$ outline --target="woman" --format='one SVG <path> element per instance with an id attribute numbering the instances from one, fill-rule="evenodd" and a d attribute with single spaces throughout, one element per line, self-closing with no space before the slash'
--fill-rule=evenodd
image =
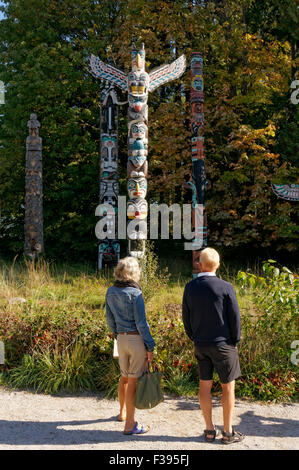
<path id="1" fill-rule="evenodd" d="M 145 307 L 140 285 L 138 283 L 140 276 L 140 269 L 137 259 L 132 257 L 127 257 L 119 261 L 114 271 L 114 275 L 116 280 L 113 286 L 109 288 L 106 294 L 106 314 L 108 325 L 117 341 L 121 377 L 118 388 L 118 394 L 120 406 L 120 414 L 118 418 L 119 421 L 125 421 L 124 434 L 128 435 L 137 434 L 143 434 L 149 431 L 149 426 L 139 426 L 134 417 L 135 412 L 134 401 L 137 381 L 147 366 L 147 362 L 152 362 L 155 343 L 150 333 L 149 326 L 146 320 Z"/>

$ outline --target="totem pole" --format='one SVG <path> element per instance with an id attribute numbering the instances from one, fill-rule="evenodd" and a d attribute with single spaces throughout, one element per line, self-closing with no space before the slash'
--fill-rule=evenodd
<path id="1" fill-rule="evenodd" d="M 192 252 L 193 278 L 200 272 L 199 266 L 200 250 L 207 246 L 207 219 L 205 207 L 205 193 L 207 185 L 204 156 L 204 139 L 202 132 L 204 123 L 203 102 L 204 104 L 203 81 L 203 61 L 201 52 L 194 52 L 191 58 L 191 89 L 190 93 L 191 111 L 191 143 L 192 165 L 192 178 L 189 174 L 185 176 L 185 181 L 182 186 L 192 191 L 192 224 L 195 231 L 195 237 L 192 244 L 193 248 Z"/>
<path id="2" fill-rule="evenodd" d="M 146 200 L 148 167 L 147 159 L 148 149 L 148 93 L 153 91 L 161 85 L 180 77 L 186 69 L 186 60 L 184 54 L 169 65 L 159 67 L 148 74 L 145 70 L 145 54 L 144 43 L 138 50 L 133 43 L 132 52 L 132 69 L 128 76 L 123 72 L 112 66 L 105 64 L 97 57 L 91 54 L 90 67 L 94 77 L 103 79 L 115 85 L 128 92 L 129 107 L 128 112 L 128 140 L 127 187 L 129 198 L 127 205 L 127 216 L 129 220 L 127 231 L 129 242 L 128 251 L 130 256 L 141 258 L 145 253 L 145 240 L 147 236 L 147 222 L 148 205 Z"/>
<path id="3" fill-rule="evenodd" d="M 29 129 L 29 135 L 26 140 L 26 171 L 25 182 L 26 186 L 25 203 L 25 223 L 24 227 L 25 233 L 24 252 L 33 259 L 44 251 L 43 230 L 42 175 L 42 140 L 39 136 L 39 129 L 40 125 L 36 114 L 31 114 L 27 125 Z"/>
<path id="4" fill-rule="evenodd" d="M 117 216 L 116 218 L 118 199 L 118 105 L 117 96 L 113 86 L 107 84 L 103 90 L 101 97 L 102 104 L 101 109 L 101 145 L 100 168 L 100 204 L 108 204 L 113 207 L 113 213 L 109 214 L 109 210 L 103 209 L 101 216 L 106 216 L 108 221 L 107 226 L 107 238 L 99 242 L 98 249 L 98 270 L 102 269 L 103 263 L 114 264 L 118 262 L 120 255 L 120 245 L 117 236 Z"/>

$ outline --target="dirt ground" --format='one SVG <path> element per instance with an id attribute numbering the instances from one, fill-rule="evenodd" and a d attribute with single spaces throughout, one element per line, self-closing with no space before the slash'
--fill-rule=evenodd
<path id="1" fill-rule="evenodd" d="M 226 446 L 221 443 L 221 438 L 217 438 L 213 444 L 205 443 L 203 437 L 204 424 L 198 401 L 194 398 L 182 398 L 166 396 L 164 402 L 151 410 L 136 410 L 136 418 L 139 423 L 151 425 L 151 429 L 148 434 L 137 436 L 123 436 L 123 423 L 117 422 L 118 404 L 117 400 L 107 400 L 97 395 L 87 394 L 72 396 L 56 396 L 37 394 L 21 391 L 11 391 L 0 387 L 0 450 L 25 449 L 60 449 L 133 450 L 224 450 L 228 449 L 263 450 L 267 449 L 284 450 L 294 450 L 299 448 L 299 404 L 277 404 L 269 405 L 253 402 L 236 400 L 234 423 L 237 429 L 246 434 L 246 438 L 242 443 Z M 215 424 L 222 426 L 222 409 L 219 399 L 214 399 L 214 410 L 213 415 Z"/>

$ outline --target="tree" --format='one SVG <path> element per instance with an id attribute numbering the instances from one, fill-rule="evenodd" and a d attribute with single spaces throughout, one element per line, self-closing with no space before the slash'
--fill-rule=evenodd
<path id="1" fill-rule="evenodd" d="M 100 85 L 87 71 L 87 59 L 91 52 L 107 61 L 111 57 L 119 69 L 129 71 L 132 38 L 145 42 L 148 70 L 173 60 L 175 55 L 186 54 L 189 63 L 192 51 L 202 51 L 204 60 L 205 122 L 205 149 L 208 179 L 212 182 L 212 188 L 207 194 L 209 241 L 232 247 L 257 247 L 264 243 L 273 249 L 283 248 L 294 249 L 297 235 L 294 230 L 295 206 L 276 198 L 271 192 L 271 182 L 295 180 L 297 125 L 295 121 L 295 106 L 289 103 L 294 51 L 293 12 L 289 0 L 279 22 L 275 7 L 279 1 L 208 0 L 204 1 L 162 0 L 79 0 L 5 0 L 6 19 L 0 22 L 0 79 L 5 82 L 7 91 L 4 115 L 1 119 L 0 136 L 2 147 L 0 169 L 1 186 L 0 193 L 2 219 L 15 224 L 5 231 L 4 247 L 14 252 L 21 249 L 23 243 L 24 147 L 28 114 L 36 112 L 41 123 L 40 135 L 43 139 L 45 250 L 49 255 L 96 259 L 95 217 L 94 212 L 98 202 L 99 120 Z M 157 90 L 149 98 L 149 202 L 182 202 L 181 182 L 191 163 L 190 137 L 189 74 L 189 69 L 181 79 Z M 124 106 L 120 111 L 119 134 L 120 194 L 126 194 L 127 131 L 126 110 Z M 251 214 L 256 225 L 250 226 Z"/>

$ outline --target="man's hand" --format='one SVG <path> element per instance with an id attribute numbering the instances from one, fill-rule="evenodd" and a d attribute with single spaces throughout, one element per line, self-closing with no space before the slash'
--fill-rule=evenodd
<path id="1" fill-rule="evenodd" d="M 153 352 L 147 352 L 147 359 L 149 363 L 153 362 Z"/>

